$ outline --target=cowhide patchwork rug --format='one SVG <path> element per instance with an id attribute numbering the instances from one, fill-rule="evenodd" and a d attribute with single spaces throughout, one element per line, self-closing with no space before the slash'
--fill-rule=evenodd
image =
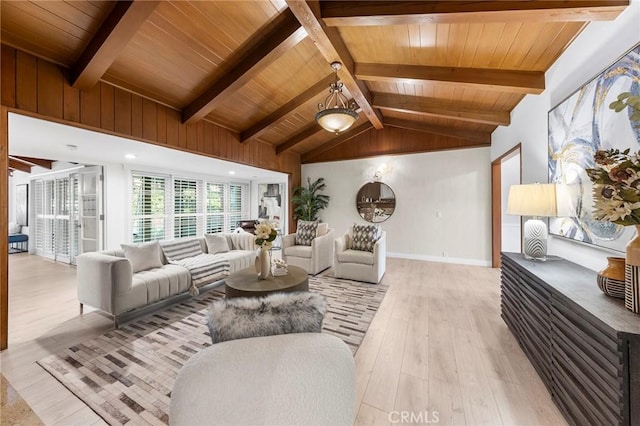
<path id="1" fill-rule="evenodd" d="M 129 323 L 117 330 L 110 331 L 96 338 L 74 346 L 60 353 L 41 359 L 38 363 L 99 415 L 108 423 L 113 425 L 126 424 L 168 424 L 171 390 L 176 376 L 181 368 L 192 355 L 211 345 L 206 313 L 210 302 L 224 297 L 224 293 L 213 290 L 188 301 L 140 318 Z M 355 353 L 363 338 L 388 288 L 386 284 L 375 285 L 334 278 L 327 275 L 309 277 L 310 291 L 320 293 L 326 297 L 328 307 L 322 330 L 341 338 Z"/>

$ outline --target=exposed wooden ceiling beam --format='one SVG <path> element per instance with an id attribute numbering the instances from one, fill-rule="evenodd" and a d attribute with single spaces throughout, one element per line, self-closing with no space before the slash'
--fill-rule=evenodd
<path id="1" fill-rule="evenodd" d="M 303 163 L 308 161 L 314 157 L 335 147 L 367 131 L 373 127 L 371 122 L 366 122 L 354 128 L 340 134 L 330 141 L 305 153 L 301 157 L 301 162 Z"/>
<path id="2" fill-rule="evenodd" d="M 474 142 L 490 144 L 491 142 L 491 132 L 481 132 L 435 125 L 390 117 L 385 117 L 385 126 L 394 127 L 434 134 L 458 138 Z"/>
<path id="3" fill-rule="evenodd" d="M 405 83 L 409 82 L 418 84 L 430 81 L 434 81 L 517 93 L 530 94 L 539 94 L 543 92 L 545 87 L 544 73 L 539 71 L 525 71 L 470 68 L 444 67 L 394 64 L 355 63 L 355 76 L 362 80 L 381 81 L 393 83 Z"/>
<path id="4" fill-rule="evenodd" d="M 305 38 L 308 34 L 288 8 L 280 14 L 272 23 L 272 29 L 265 31 L 262 37 L 263 41 L 249 50 L 243 57 L 238 60 L 236 65 L 214 83 L 202 94 L 183 110 L 182 121 L 187 124 L 195 122 L 203 118 L 219 105 L 228 99 L 231 94 L 246 84 L 269 65 Z"/>
<path id="5" fill-rule="evenodd" d="M 27 164 L 38 166 L 48 169 L 52 168 L 53 161 L 51 160 L 37 158 L 20 156 L 11 156 L 11 159 L 12 158 Z"/>
<path id="6" fill-rule="evenodd" d="M 369 90 L 364 82 L 358 80 L 354 75 L 354 61 L 341 36 L 336 28 L 326 27 L 320 16 L 320 7 L 318 1 L 285 0 L 290 9 L 305 29 L 325 59 L 330 63 L 337 61 L 342 63 L 342 68 L 337 74 L 346 88 L 355 99 L 365 115 L 375 128 L 379 129 L 383 128 L 382 114 L 370 105 L 371 98 Z"/>
<path id="7" fill-rule="evenodd" d="M 486 110 L 463 105 L 450 106 L 429 98 L 380 93 L 374 93 L 372 103 L 376 108 L 414 114 L 473 122 L 494 125 L 501 125 L 508 126 L 510 123 L 510 112 L 492 111 Z"/>
<path id="8" fill-rule="evenodd" d="M 117 1 L 113 9 L 82 53 L 72 69 L 70 76 L 70 84 L 77 89 L 88 89 L 94 86 L 102 77 L 131 39 L 161 1 L 142 1 Z"/>
<path id="9" fill-rule="evenodd" d="M 16 170 L 19 170 L 27 173 L 31 173 L 31 166 L 27 164 L 23 163 L 12 158 L 8 159 L 9 168 Z"/>
<path id="10" fill-rule="evenodd" d="M 575 0 L 571 1 L 372 1 L 368 2 L 356 1 L 329 1 L 321 2 L 321 13 L 324 23 L 328 26 L 358 26 L 445 23 L 529 22 L 557 22 L 613 20 L 629 5 L 629 0 L 606 0 L 592 1 Z"/>
<path id="11" fill-rule="evenodd" d="M 280 154 L 290 149 L 312 136 L 320 132 L 327 132 L 321 127 L 314 121 L 314 122 L 307 126 L 301 131 L 286 141 L 276 146 L 276 154 Z"/>
<path id="12" fill-rule="evenodd" d="M 257 138 L 272 128 L 286 116 L 294 110 L 322 92 L 326 91 L 328 95 L 329 86 L 334 80 L 334 74 L 331 74 L 319 81 L 299 95 L 295 97 L 262 120 L 241 133 L 241 144 Z"/>

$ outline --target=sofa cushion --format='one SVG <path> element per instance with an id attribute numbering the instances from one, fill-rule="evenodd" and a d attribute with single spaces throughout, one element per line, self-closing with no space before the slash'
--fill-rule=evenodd
<path id="1" fill-rule="evenodd" d="M 162 241 L 160 244 L 165 256 L 169 262 L 181 260 L 190 257 L 198 256 L 203 253 L 201 244 L 199 240 L 195 238 L 185 238 L 181 239 L 178 239 L 166 241 Z"/>
<path id="2" fill-rule="evenodd" d="M 295 236 L 295 244 L 297 245 L 310 246 L 313 240 L 316 236 L 318 226 L 318 222 L 314 221 L 306 221 L 298 220 L 297 226 L 297 230 Z"/>
<path id="3" fill-rule="evenodd" d="M 372 265 L 374 264 L 374 256 L 372 252 L 366 251 L 348 249 L 340 252 L 337 255 L 338 261 L 342 263 L 352 263 Z"/>
<path id="4" fill-rule="evenodd" d="M 256 249 L 255 243 L 256 235 L 245 232 L 238 233 L 226 234 L 226 238 L 228 239 L 229 247 L 232 250 L 247 250 L 252 251 Z"/>
<path id="5" fill-rule="evenodd" d="M 207 248 L 208 254 L 213 254 L 229 252 L 230 248 L 227 239 L 224 235 L 218 234 L 206 234 L 205 237 Z"/>
<path id="6" fill-rule="evenodd" d="M 354 250 L 359 250 L 373 252 L 374 246 L 381 234 L 381 228 L 377 225 L 362 225 L 354 224 L 352 228 L 352 239 L 350 248 Z"/>
<path id="7" fill-rule="evenodd" d="M 292 246 L 284 248 L 284 255 L 289 256 L 305 258 L 312 258 L 312 246 L 299 245 L 297 246 Z"/>
<path id="8" fill-rule="evenodd" d="M 255 251 L 238 250 L 235 250 L 224 253 L 219 254 L 229 261 L 230 265 L 230 269 L 231 273 L 245 269 L 251 267 L 255 267 L 255 260 L 256 256 Z"/>
<path id="9" fill-rule="evenodd" d="M 276 293 L 260 298 L 234 298 L 215 301 L 210 305 L 208 324 L 213 344 L 214 343 L 237 339 L 263 336 L 295 333 L 314 332 L 320 333 L 327 306 L 324 296 L 316 293 L 304 292 L 294 292 L 290 293 Z"/>
<path id="10" fill-rule="evenodd" d="M 168 264 L 161 267 L 135 273 L 132 280 L 132 286 L 134 289 L 143 285 L 146 289 L 146 300 L 142 300 L 136 301 L 133 307 L 141 306 L 178 294 L 188 291 L 191 282 L 190 273 L 186 268 L 178 265 Z M 125 301 L 120 302 L 125 303 Z"/>
<path id="11" fill-rule="evenodd" d="M 163 266 L 161 259 L 160 246 L 157 240 L 151 242 L 136 244 L 121 244 L 121 248 L 123 249 L 125 257 L 131 262 L 133 273 Z"/>

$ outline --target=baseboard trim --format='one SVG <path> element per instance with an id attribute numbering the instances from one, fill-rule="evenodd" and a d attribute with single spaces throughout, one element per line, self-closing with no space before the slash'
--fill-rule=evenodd
<path id="1" fill-rule="evenodd" d="M 453 257 L 443 257 L 426 255 L 405 253 L 401 253 L 387 252 L 387 257 L 396 258 L 408 259 L 413 260 L 420 260 L 436 262 L 468 265 L 475 266 L 491 267 L 492 265 L 491 261 L 480 260 L 476 259 L 461 258 Z"/>

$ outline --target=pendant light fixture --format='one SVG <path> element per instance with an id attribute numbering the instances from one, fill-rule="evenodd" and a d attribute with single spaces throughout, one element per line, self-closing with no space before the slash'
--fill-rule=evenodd
<path id="1" fill-rule="evenodd" d="M 330 86 L 330 92 L 324 103 L 318 103 L 318 112 L 315 117 L 317 123 L 324 129 L 337 134 L 346 130 L 352 126 L 358 118 L 357 105 L 354 101 L 350 103 L 346 96 L 342 93 L 343 83 L 338 80 L 337 72 L 341 69 L 342 65 L 340 62 L 334 62 L 330 64 L 335 74 L 335 80 Z"/>

